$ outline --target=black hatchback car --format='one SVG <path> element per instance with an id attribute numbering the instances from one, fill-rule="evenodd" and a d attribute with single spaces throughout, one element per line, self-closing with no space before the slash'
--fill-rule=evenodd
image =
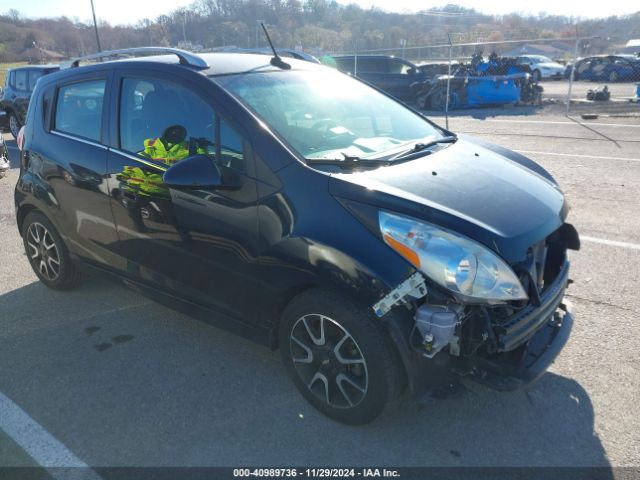
<path id="1" fill-rule="evenodd" d="M 567 249 L 579 248 L 578 234 L 566 220 L 568 205 L 552 175 L 524 156 L 479 140 L 457 136 L 381 92 L 333 69 L 303 61 L 227 53 L 197 55 L 163 48 L 165 55 L 70 67 L 40 80 L 30 104 L 15 198 L 18 225 L 29 262 L 42 282 L 53 289 L 68 289 L 77 284 L 80 264 L 111 273 L 165 304 L 279 350 L 296 387 L 313 406 L 340 422 L 359 424 L 373 420 L 394 397 L 407 388 L 418 401 L 446 395 L 463 375 L 501 390 L 520 388 L 541 376 L 567 341 L 573 319 L 563 299 L 569 276 Z"/>

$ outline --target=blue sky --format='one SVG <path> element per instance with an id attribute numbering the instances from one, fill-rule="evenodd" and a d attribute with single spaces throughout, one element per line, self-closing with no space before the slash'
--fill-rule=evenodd
<path id="1" fill-rule="evenodd" d="M 525 5 L 497 0 L 453 0 L 434 1 L 416 0 L 351 0 L 337 0 L 341 3 L 356 3 L 366 8 L 373 6 L 391 11 L 402 12 L 413 12 L 451 3 L 455 3 L 468 7 L 472 7 L 484 13 L 495 14 L 503 14 L 515 11 L 536 14 L 542 11 L 552 14 L 565 15 L 577 15 L 585 17 L 599 17 L 613 15 L 629 14 L 640 10 L 640 4 L 632 0 L 580 1 L 536 0 Z M 168 13 L 178 7 L 189 5 L 194 0 L 94 0 L 97 17 L 113 24 L 134 23 L 143 18 L 153 19 L 162 14 Z M 91 20 L 90 0 L 1 0 L 0 12 L 5 12 L 12 8 L 16 9 L 28 17 L 54 17 L 63 15 L 83 21 Z"/>

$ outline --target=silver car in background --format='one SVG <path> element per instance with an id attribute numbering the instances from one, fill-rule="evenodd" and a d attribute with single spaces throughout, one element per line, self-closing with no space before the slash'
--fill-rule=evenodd
<path id="1" fill-rule="evenodd" d="M 548 57 L 540 55 L 522 55 L 517 57 L 516 62 L 519 65 L 527 65 L 531 68 L 532 76 L 534 81 L 539 81 L 542 79 L 562 79 L 564 75 L 565 66 L 548 58 Z"/>

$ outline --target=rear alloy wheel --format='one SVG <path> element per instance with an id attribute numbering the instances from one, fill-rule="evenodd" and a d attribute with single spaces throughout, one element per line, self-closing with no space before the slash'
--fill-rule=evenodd
<path id="1" fill-rule="evenodd" d="M 72 288 L 76 285 L 78 278 L 78 273 L 61 238 L 49 220 L 41 213 L 36 210 L 27 215 L 24 221 L 22 233 L 25 251 L 31 265 L 38 278 L 48 287 L 59 290 L 67 290 Z"/>
<path id="2" fill-rule="evenodd" d="M 618 76 L 617 72 L 613 71 L 611 71 L 608 78 L 609 82 L 615 82 L 618 80 Z"/>
<path id="3" fill-rule="evenodd" d="M 346 424 L 361 424 L 368 423 L 379 415 L 387 403 L 395 397 L 400 389 L 401 370 L 395 352 L 382 328 L 367 313 L 336 292 L 318 289 L 306 292 L 295 298 L 286 309 L 280 327 L 279 336 L 281 355 L 289 373 L 300 392 L 315 408 L 331 418 Z"/>
<path id="4" fill-rule="evenodd" d="M 21 125 L 15 113 L 11 112 L 9 116 L 9 125 L 11 133 L 16 140 L 17 140 Z"/>

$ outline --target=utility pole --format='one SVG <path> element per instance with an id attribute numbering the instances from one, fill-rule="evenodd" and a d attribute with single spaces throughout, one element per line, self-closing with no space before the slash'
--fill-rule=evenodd
<path id="1" fill-rule="evenodd" d="M 445 110 L 445 115 L 446 129 L 449 130 L 449 104 L 450 88 L 451 74 L 452 52 L 452 47 L 453 49 L 450 32 L 446 35 L 448 36 L 449 50 L 448 70 L 447 79 L 446 97 Z"/>
<path id="2" fill-rule="evenodd" d="M 573 62 L 570 74 L 568 91 L 567 94 L 566 107 L 565 116 L 569 117 L 570 110 L 571 98 L 573 82 L 574 82 L 576 65 L 577 61 L 579 44 L 581 40 L 578 35 L 578 26 L 577 22 L 575 26 L 576 36 L 576 40 L 574 49 Z"/>
<path id="3" fill-rule="evenodd" d="M 94 6 L 93 0 L 90 0 L 93 18 L 95 33 L 98 51 L 99 52 L 103 51 L 102 50 L 100 42 L 97 24 Z"/>

